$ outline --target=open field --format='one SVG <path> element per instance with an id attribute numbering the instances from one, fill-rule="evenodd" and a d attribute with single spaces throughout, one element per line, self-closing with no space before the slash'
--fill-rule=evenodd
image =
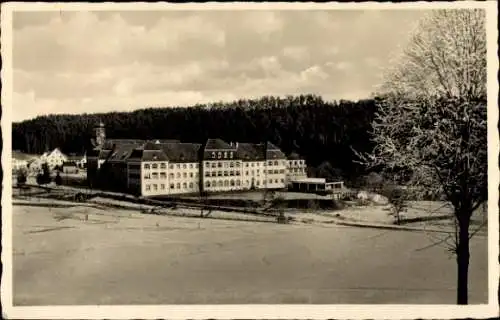
<path id="1" fill-rule="evenodd" d="M 287 225 L 146 215 L 129 210 L 110 210 L 86 207 L 57 208 L 13 206 L 13 243 L 14 305 L 123 304 L 220 303 L 455 303 L 455 262 L 441 246 L 427 247 L 433 243 L 426 233 L 345 227 L 330 225 Z M 487 302 L 487 238 L 475 236 L 471 243 L 470 294 L 471 303 Z"/>

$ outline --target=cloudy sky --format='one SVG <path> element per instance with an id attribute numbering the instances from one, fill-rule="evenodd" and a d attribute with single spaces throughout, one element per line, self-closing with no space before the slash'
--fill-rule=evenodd
<path id="1" fill-rule="evenodd" d="M 376 10 L 280 11 L 239 11 L 175 11 L 15 12 L 13 16 L 13 61 L 14 75 L 13 120 L 18 121 L 49 113 L 83 113 L 132 110 L 152 106 L 188 106 L 196 103 L 274 95 L 309 93 L 321 94 L 325 99 L 359 99 L 367 97 L 380 82 L 383 71 L 408 39 L 410 30 L 425 12 L 413 10 Z"/>

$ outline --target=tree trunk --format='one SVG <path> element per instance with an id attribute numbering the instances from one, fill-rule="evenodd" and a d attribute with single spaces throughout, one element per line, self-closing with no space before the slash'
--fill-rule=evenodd
<path id="1" fill-rule="evenodd" d="M 462 216 L 459 220 L 459 235 L 457 251 L 457 265 L 458 269 L 457 276 L 457 304 L 462 305 L 468 304 L 468 280 L 469 258 L 470 254 L 469 249 L 469 229 L 470 219 L 466 216 L 462 215 Z"/>

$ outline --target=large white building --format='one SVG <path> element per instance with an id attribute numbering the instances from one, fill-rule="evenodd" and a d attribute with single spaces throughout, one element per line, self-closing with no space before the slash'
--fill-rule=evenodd
<path id="1" fill-rule="evenodd" d="M 173 195 L 204 192 L 217 192 L 258 189 L 284 189 L 293 178 L 306 176 L 305 161 L 296 156 L 291 165 L 290 161 L 281 150 L 270 142 L 258 144 L 244 143 L 228 143 L 220 139 L 209 139 L 205 144 L 185 143 L 173 140 L 142 140 L 104 139 L 92 150 L 87 152 L 88 179 L 92 185 L 148 196 Z M 101 125 L 96 128 L 97 137 L 104 136 Z"/>

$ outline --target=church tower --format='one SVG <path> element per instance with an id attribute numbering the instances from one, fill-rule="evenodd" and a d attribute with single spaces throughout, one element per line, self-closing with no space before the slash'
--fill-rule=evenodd
<path id="1" fill-rule="evenodd" d="M 94 127 L 94 131 L 95 135 L 96 146 L 103 146 L 106 139 L 105 125 L 101 122 L 99 124 Z"/>

